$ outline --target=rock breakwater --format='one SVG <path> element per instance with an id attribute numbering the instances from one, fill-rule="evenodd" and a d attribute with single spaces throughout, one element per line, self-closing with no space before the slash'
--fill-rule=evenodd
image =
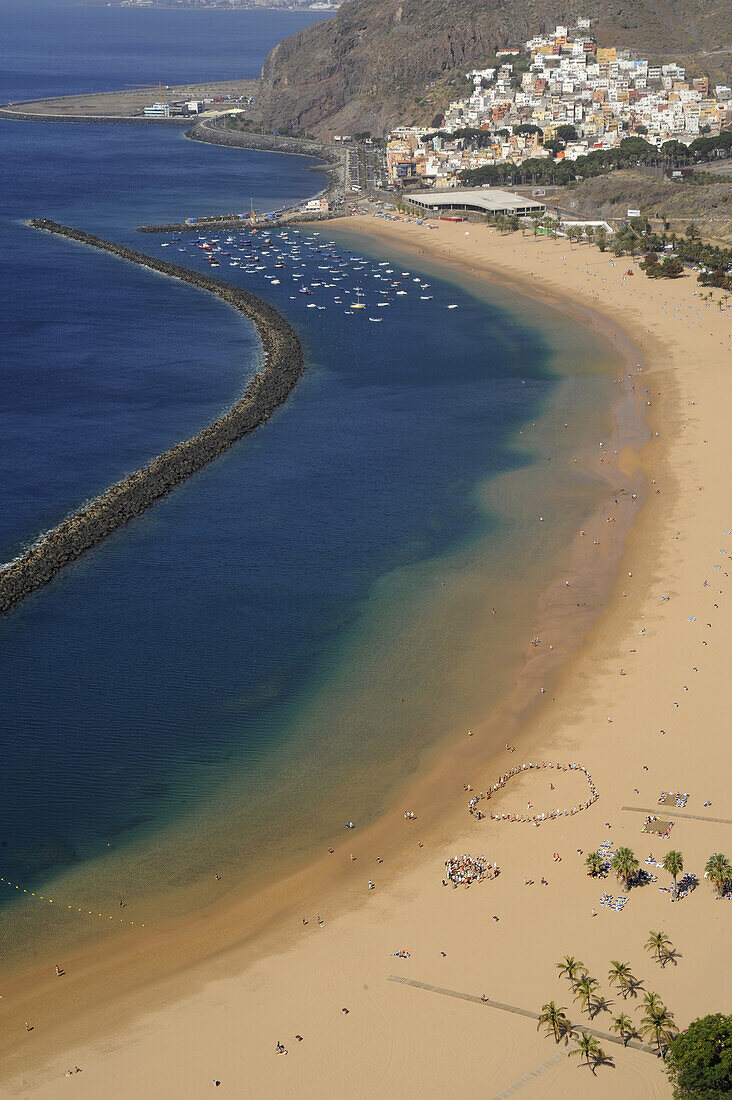
<path id="1" fill-rule="evenodd" d="M 144 254 L 43 218 L 30 220 L 30 226 L 103 251 L 216 295 L 255 324 L 263 347 L 265 361 L 234 406 L 192 438 L 183 441 L 117 483 L 42 536 L 15 560 L 0 568 L 0 615 L 52 580 L 64 568 L 145 510 L 243 437 L 265 422 L 290 394 L 304 370 L 303 351 L 295 331 L 275 309 L 259 297 L 223 281 Z"/>

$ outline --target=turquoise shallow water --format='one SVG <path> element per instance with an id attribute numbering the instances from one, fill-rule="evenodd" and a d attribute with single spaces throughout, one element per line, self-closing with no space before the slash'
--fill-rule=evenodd
<path id="1" fill-rule="evenodd" d="M 380 308 L 379 256 L 355 273 L 344 244 L 337 254 L 351 265 L 340 286 L 366 285 L 367 317 L 349 315 L 333 287 L 301 296 L 295 288 L 291 240 L 288 279 L 273 287 L 269 256 L 256 272 L 222 266 L 216 273 L 263 293 L 295 323 L 307 351 L 308 371 L 292 398 L 266 428 L 245 441 L 0 622 L 0 730 L 4 748 L 0 810 L 0 875 L 104 907 L 123 894 L 139 917 L 163 912 L 168 890 L 192 885 L 216 863 L 233 882 L 290 861 L 351 815 L 362 821 L 378 812 L 425 751 L 505 690 L 526 640 L 522 630 L 497 629 L 488 609 L 503 600 L 515 624 L 530 621 L 532 602 L 602 488 L 571 469 L 567 457 L 608 423 L 607 350 L 566 319 L 497 293 L 482 297 L 437 278 Z M 257 339 L 233 312 L 192 290 L 26 229 L 21 219 L 40 213 L 152 251 L 162 243 L 134 233 L 134 226 L 206 210 L 235 208 L 250 196 L 264 209 L 316 189 L 306 160 L 199 146 L 168 130 L 5 124 L 0 220 L 10 309 L 3 316 L 0 549 L 6 558 L 72 507 L 212 417 L 236 396 L 258 357 Z M 88 934 L 88 925 L 4 895 L 3 945 L 21 955 Z M 329 280 L 314 241 L 299 250 L 307 283 Z M 203 254 L 171 244 L 169 257 L 202 268 Z M 571 435 L 559 430 L 569 407 L 575 414 Z M 543 455 L 548 445 L 556 459 L 550 474 Z M 537 502 L 552 520 L 536 524 Z"/>

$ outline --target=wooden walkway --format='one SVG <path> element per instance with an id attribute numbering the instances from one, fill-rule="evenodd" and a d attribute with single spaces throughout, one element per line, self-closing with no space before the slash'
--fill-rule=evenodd
<path id="1" fill-rule="evenodd" d="M 390 981 L 422 989 L 445 996 L 463 1000 L 502 1011 L 520 1015 L 538 1021 L 540 1014 L 515 1006 L 488 999 L 484 1002 L 480 996 L 434 986 L 420 981 L 392 974 L 387 978 Z M 579 1024 L 575 1030 L 580 1030 L 608 1042 L 622 1046 L 626 1046 L 655 1055 L 653 1048 L 648 1045 L 637 1040 L 630 1040 L 626 1043 L 619 1037 L 584 1024 Z"/>
<path id="2" fill-rule="evenodd" d="M 544 1072 L 556 1065 L 567 1057 L 568 1051 L 561 1051 L 552 1057 L 530 1071 L 495 1095 L 491 1100 L 507 1100 L 520 1090 L 521 1088 L 530 1083 Z"/>
<path id="3" fill-rule="evenodd" d="M 671 812 L 671 807 L 660 807 L 661 811 L 668 811 L 667 816 L 673 819 L 681 818 L 706 822 L 732 825 L 732 819 L 727 819 L 686 813 L 679 811 L 675 811 Z M 624 806 L 620 808 L 624 811 L 648 814 L 657 816 L 659 811 L 659 805 L 652 809 L 643 808 L 628 806 Z"/>

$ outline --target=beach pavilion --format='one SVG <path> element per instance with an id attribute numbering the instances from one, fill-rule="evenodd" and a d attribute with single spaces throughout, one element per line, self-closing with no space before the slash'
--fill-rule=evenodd
<path id="1" fill-rule="evenodd" d="M 542 216 L 546 211 L 546 205 L 525 196 L 490 187 L 478 189 L 453 189 L 445 192 L 421 191 L 405 193 L 404 200 L 407 205 L 418 207 L 426 211 L 441 213 L 462 211 L 490 215 Z"/>

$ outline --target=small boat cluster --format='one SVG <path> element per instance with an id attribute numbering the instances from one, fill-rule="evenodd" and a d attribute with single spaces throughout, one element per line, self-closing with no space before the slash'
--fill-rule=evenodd
<path id="1" fill-rule="evenodd" d="M 382 323 L 386 311 L 409 297 L 425 303 L 434 301 L 431 285 L 421 276 L 400 269 L 389 261 L 378 261 L 361 256 L 321 238 L 320 233 L 307 234 L 297 229 L 268 230 L 253 228 L 236 233 L 203 236 L 186 240 L 176 237 L 162 243 L 161 248 L 174 248 L 186 254 L 189 262 L 202 258 L 209 269 L 228 268 L 227 278 L 244 275 L 248 284 L 252 278 L 288 294 L 290 301 L 304 300 L 307 309 L 320 312 L 337 308 L 347 316 L 363 316 L 373 323 Z M 459 308 L 458 303 L 445 304 L 451 310 Z"/>

